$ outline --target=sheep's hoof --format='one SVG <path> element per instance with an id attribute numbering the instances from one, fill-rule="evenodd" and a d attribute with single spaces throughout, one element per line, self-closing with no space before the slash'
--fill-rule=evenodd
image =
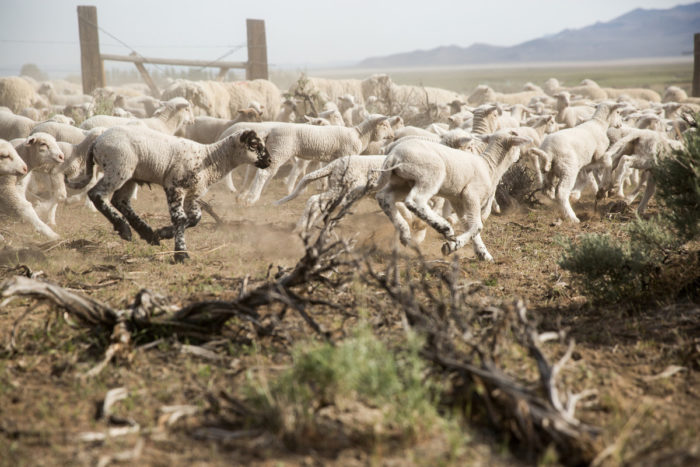
<path id="1" fill-rule="evenodd" d="M 160 245 L 160 238 L 158 234 L 156 233 L 153 234 L 153 235 L 148 238 L 144 239 L 151 245 L 157 246 Z"/>
<path id="2" fill-rule="evenodd" d="M 175 263 L 184 263 L 186 259 L 187 260 L 189 259 L 189 255 L 185 252 L 176 252 L 174 256 L 174 259 Z"/>
<path id="3" fill-rule="evenodd" d="M 174 236 L 174 229 L 172 225 L 168 226 L 167 226 L 157 229 L 156 234 L 157 235 L 159 239 L 172 239 Z"/>
<path id="4" fill-rule="evenodd" d="M 441 251 L 444 256 L 447 256 L 455 251 L 456 251 L 457 247 L 456 243 L 452 241 L 444 242 L 441 248 Z"/>
<path id="5" fill-rule="evenodd" d="M 117 228 L 118 235 L 124 240 L 129 241 L 133 240 L 132 239 L 132 234 L 131 230 L 128 226 L 124 225 Z"/>

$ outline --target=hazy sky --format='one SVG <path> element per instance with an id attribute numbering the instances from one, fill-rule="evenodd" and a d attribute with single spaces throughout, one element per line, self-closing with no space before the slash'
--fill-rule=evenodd
<path id="1" fill-rule="evenodd" d="M 35 63 L 55 77 L 78 71 L 80 63 L 76 5 L 97 5 L 98 23 L 103 29 L 145 56 L 213 60 L 246 41 L 245 18 L 257 18 L 266 20 L 268 55 L 270 66 L 295 68 L 354 63 L 368 57 L 448 45 L 468 46 L 476 41 L 496 45 L 512 45 L 569 28 L 579 28 L 601 21 L 607 21 L 638 7 L 662 9 L 692 2 L 679 0 L 432 0 L 358 0 L 344 1 L 322 0 L 258 0 L 236 1 L 192 0 L 0 0 L 0 75 L 17 74 L 23 63 Z M 102 53 L 127 54 L 132 51 L 101 31 L 100 40 Z M 244 47 L 224 60 L 245 61 L 247 54 Z M 115 62 L 107 62 L 106 67 L 114 66 Z"/>

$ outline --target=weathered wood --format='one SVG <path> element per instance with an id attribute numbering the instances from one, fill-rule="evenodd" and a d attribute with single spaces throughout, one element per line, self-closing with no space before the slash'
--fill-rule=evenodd
<path id="1" fill-rule="evenodd" d="M 151 92 L 154 97 L 159 98 L 161 93 L 157 86 L 146 69 L 142 62 L 134 62 L 137 69 L 141 75 L 144 81 L 148 86 Z M 134 51 L 131 55 L 134 56 L 138 56 Z"/>
<path id="2" fill-rule="evenodd" d="M 103 63 L 100 57 L 99 36 L 97 25 L 97 11 L 95 6 L 78 6 L 77 8 L 81 56 L 81 65 L 83 93 L 90 94 L 94 89 L 105 86 L 105 75 Z"/>
<path id="3" fill-rule="evenodd" d="M 219 72 L 216 78 L 217 81 L 224 81 L 225 78 L 229 70 L 229 68 L 223 67 L 221 67 Z"/>
<path id="4" fill-rule="evenodd" d="M 134 63 L 159 64 L 177 66 L 217 67 L 220 68 L 247 68 L 247 62 L 241 62 L 219 61 L 213 62 L 210 60 L 196 60 L 182 59 L 156 58 L 127 55 L 101 54 L 100 57 L 103 60 L 129 62 Z"/>
<path id="5" fill-rule="evenodd" d="M 694 36 L 694 67 L 693 74 L 692 97 L 700 97 L 700 33 L 696 33 Z"/>
<path id="6" fill-rule="evenodd" d="M 268 79 L 268 72 L 267 51 L 265 29 L 265 24 L 264 20 L 250 19 L 246 19 L 247 33 L 248 63 L 246 70 L 246 80 L 261 79 Z"/>

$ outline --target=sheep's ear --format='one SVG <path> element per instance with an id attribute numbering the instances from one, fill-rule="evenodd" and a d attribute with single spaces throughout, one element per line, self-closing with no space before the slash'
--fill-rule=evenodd
<path id="1" fill-rule="evenodd" d="M 30 135 L 25 141 L 23 144 L 26 146 L 30 146 L 36 143 L 37 141 L 37 140 L 36 136 L 32 135 Z"/>
<path id="2" fill-rule="evenodd" d="M 190 106 L 189 102 L 185 103 L 179 103 L 175 105 L 176 110 L 178 110 L 190 107 Z"/>
<path id="3" fill-rule="evenodd" d="M 254 130 L 247 129 L 242 132 L 239 138 L 239 141 L 244 144 L 248 145 L 257 138 L 257 136 Z"/>
<path id="4" fill-rule="evenodd" d="M 304 120 L 305 118 L 306 122 L 311 122 L 315 119 L 314 118 L 307 115 L 304 115 Z"/>

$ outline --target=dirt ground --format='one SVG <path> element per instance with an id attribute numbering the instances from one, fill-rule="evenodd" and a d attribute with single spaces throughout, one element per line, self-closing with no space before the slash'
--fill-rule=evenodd
<path id="1" fill-rule="evenodd" d="M 161 407 L 179 405 L 210 406 L 210 396 L 224 390 L 235 391 L 249 373 L 289 363 L 288 348 L 264 341 L 223 345 L 214 350 L 223 356 L 216 362 L 183 352 L 183 342 L 168 340 L 132 352 L 131 361 L 110 364 L 94 379 L 79 378 L 98 362 L 105 347 L 84 331 L 72 328 L 53 307 L 23 298 L 0 307 L 0 465 L 102 465 L 119 460 L 118 454 L 138 448 L 139 459 L 125 462 L 141 465 L 227 465 L 247 463 L 261 465 L 484 465 L 521 463 L 492 432 L 478 428 L 460 453 L 448 455 L 444 440 L 431 439 L 395 450 L 348 450 L 331 459 L 313 451 L 298 454 L 263 435 L 245 441 L 221 440 L 202 428 L 202 419 L 185 417 L 172 426 L 165 424 Z M 573 205 L 583 222 L 579 225 L 558 224 L 552 203 L 516 208 L 488 219 L 482 236 L 496 262 L 489 264 L 477 261 L 469 247 L 460 252 L 461 272 L 479 294 L 507 301 L 522 297 L 532 314 L 541 320 L 541 330 L 565 329 L 578 343 L 566 378 L 573 385 L 598 389 L 597 401 L 577 413 L 582 420 L 602 428 L 600 447 L 612 446 L 606 465 L 698 465 L 700 450 L 700 307 L 687 303 L 658 303 L 633 312 L 619 307 L 593 307 L 572 283 L 570 275 L 556 264 L 562 252 L 558 239 L 571 239 L 583 233 L 606 232 L 618 236 L 633 213 L 595 214 L 590 196 Z M 28 227 L 3 221 L 0 228 L 7 245 L 0 253 L 0 281 L 20 272 L 16 265 L 25 265 L 48 280 L 116 306 L 126 306 L 143 287 L 161 293 L 180 306 L 202 299 L 231 299 L 238 294 L 243 278 L 262 279 L 279 267 L 293 266 L 303 253 L 303 243 L 292 230 L 307 198 L 303 196 L 279 208 L 269 204 L 283 195 L 280 183 L 268 188 L 258 206 L 240 207 L 222 186 L 216 186 L 205 198 L 226 223 L 220 227 L 205 213 L 200 225 L 186 232 L 192 260 L 183 265 L 172 263 L 171 240 L 153 247 L 140 240 L 122 242 L 102 215 L 73 204 L 59 208 L 57 229 L 64 241 L 47 244 Z M 342 235 L 356 235 L 360 247 L 376 243 L 381 252 L 390 252 L 394 237 L 393 228 L 372 199 L 364 199 L 340 225 Z M 126 387 L 130 396 L 117 404 L 119 416 L 137 422 L 141 432 L 100 441 L 80 440 L 85 432 L 105 432 L 108 426 L 99 416 L 99 407 L 108 389 Z M 150 223 L 160 226 L 169 221 L 162 189 L 142 187 L 134 206 Z M 442 260 L 438 235 L 430 231 L 421 249 L 427 259 Z M 330 328 L 341 329 L 335 311 L 320 310 L 313 316 Z M 293 341 L 311 337 L 309 329 L 300 321 L 291 331 Z M 382 310 L 370 310 L 370 316 L 382 316 Z M 10 341 L 16 323 L 13 348 Z"/>

